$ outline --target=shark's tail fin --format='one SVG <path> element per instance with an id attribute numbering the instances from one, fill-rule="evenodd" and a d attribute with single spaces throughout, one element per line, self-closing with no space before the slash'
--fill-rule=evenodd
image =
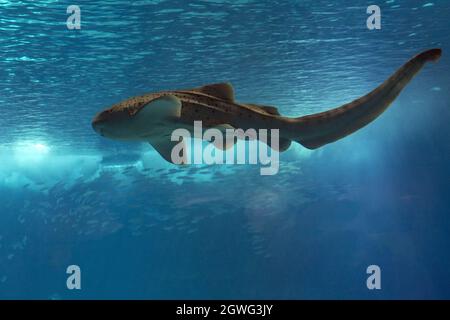
<path id="1" fill-rule="evenodd" d="M 403 89 L 428 61 L 437 61 L 441 55 L 441 49 L 432 49 L 421 53 L 414 57 L 397 70 L 394 74 L 378 87 L 371 92 L 364 96 L 340 107 L 324 112 L 294 119 L 295 127 L 299 137 L 295 139 L 297 142 L 310 149 L 314 149 L 342 138 L 358 130 L 371 122 L 386 110 Z"/>

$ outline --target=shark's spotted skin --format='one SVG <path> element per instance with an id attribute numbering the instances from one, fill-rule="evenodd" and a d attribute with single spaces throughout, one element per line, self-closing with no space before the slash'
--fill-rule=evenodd
<path id="1" fill-rule="evenodd" d="M 185 128 L 192 131 L 194 121 L 201 121 L 204 129 L 213 127 L 249 129 L 280 129 L 280 151 L 286 150 L 292 141 L 298 142 L 311 150 L 342 138 L 360 129 L 382 114 L 424 65 L 427 61 L 437 61 L 441 55 L 441 49 L 432 49 L 423 52 L 407 62 L 382 84 L 370 93 L 352 102 L 329 111 L 297 118 L 289 118 L 281 116 L 275 107 L 236 103 L 234 96 L 233 87 L 227 83 L 214 84 L 192 89 L 153 93 L 127 99 L 98 114 L 93 121 L 93 127 L 100 134 L 106 137 L 119 140 L 134 140 L 150 142 L 166 160 L 171 161 L 167 152 L 173 144 L 170 140 L 170 133 L 177 128 Z"/>

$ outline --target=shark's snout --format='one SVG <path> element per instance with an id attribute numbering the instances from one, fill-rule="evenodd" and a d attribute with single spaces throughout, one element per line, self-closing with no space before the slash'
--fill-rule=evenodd
<path id="1" fill-rule="evenodd" d="M 104 136 L 104 130 L 100 124 L 93 123 L 92 126 L 95 132 L 97 132 L 99 135 Z"/>
<path id="2" fill-rule="evenodd" d="M 95 132 L 102 136 L 106 138 L 117 140 L 121 140 L 125 138 L 131 134 L 129 131 L 133 129 L 132 124 L 129 120 L 130 118 L 127 111 L 118 111 L 111 108 L 101 112 L 94 117 L 91 124 Z"/>
<path id="3" fill-rule="evenodd" d="M 98 114 L 93 118 L 92 122 L 92 126 L 94 130 L 95 131 L 102 136 L 104 136 L 104 130 L 107 124 L 108 119 L 107 112 L 105 111 Z"/>

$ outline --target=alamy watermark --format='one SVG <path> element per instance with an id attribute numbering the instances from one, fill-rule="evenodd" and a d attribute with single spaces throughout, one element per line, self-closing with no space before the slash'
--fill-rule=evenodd
<path id="1" fill-rule="evenodd" d="M 381 29 L 381 10 L 379 6 L 375 5 L 370 5 L 367 9 L 367 14 L 370 14 L 366 21 L 367 28 L 370 30 L 377 30 Z"/>
<path id="2" fill-rule="evenodd" d="M 69 30 L 74 30 L 74 29 L 78 30 L 81 29 L 81 10 L 79 6 L 77 5 L 70 5 L 69 7 L 68 5 L 66 12 L 71 15 L 67 18 L 66 25 Z"/>
<path id="3" fill-rule="evenodd" d="M 279 137 L 279 129 L 262 129 L 256 130 L 251 128 L 244 131 L 243 129 L 228 128 L 220 130 L 216 128 L 210 128 L 203 131 L 202 121 L 194 121 L 194 133 L 192 138 L 190 130 L 182 128 L 174 130 L 171 135 L 171 141 L 178 142 L 171 150 L 171 159 L 174 164 L 252 164 L 254 165 L 259 164 L 263 166 L 260 170 L 261 175 L 274 175 L 278 173 L 279 169 Z M 257 140 L 258 144 L 256 148 L 246 150 L 246 144 L 235 144 L 238 139 L 241 140 Z M 193 158 L 188 152 L 186 141 L 190 141 L 194 138 Z M 203 149 L 201 140 L 213 142 Z M 225 150 L 224 146 L 231 146 L 231 148 L 225 152 L 217 152 L 216 148 Z"/>
<path id="4" fill-rule="evenodd" d="M 369 290 L 373 290 L 375 289 L 380 290 L 381 288 L 381 270 L 379 266 L 377 265 L 371 265 L 367 267 L 366 272 L 366 273 L 370 275 L 367 279 L 366 284 L 366 285 Z"/>
<path id="5" fill-rule="evenodd" d="M 79 266 L 77 265 L 71 265 L 67 267 L 66 272 L 69 276 L 66 281 L 66 285 L 69 290 L 81 290 L 81 270 Z"/>
<path id="6" fill-rule="evenodd" d="M 366 270 L 366 273 L 369 275 L 366 281 L 367 289 L 372 290 L 381 290 L 381 268 L 377 265 L 369 265 Z M 72 290 L 81 290 L 81 268 L 77 265 L 71 265 L 67 267 L 66 272 L 69 275 L 66 282 L 67 289 Z"/>

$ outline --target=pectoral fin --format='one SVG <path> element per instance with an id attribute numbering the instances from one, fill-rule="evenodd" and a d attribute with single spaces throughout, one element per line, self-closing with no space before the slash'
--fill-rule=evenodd
<path id="1" fill-rule="evenodd" d="M 144 106 L 141 109 L 137 114 L 136 117 L 138 120 L 142 120 L 148 123 L 149 122 L 159 121 L 162 119 L 179 118 L 181 114 L 181 110 L 182 104 L 180 100 L 176 96 L 172 95 L 165 95 L 152 100 Z"/>
<path id="2" fill-rule="evenodd" d="M 185 141 L 181 137 L 181 141 L 171 141 L 169 137 L 165 136 L 160 138 L 153 138 L 149 139 L 149 142 L 158 153 L 167 161 L 174 164 L 187 164 L 186 145 Z"/>

